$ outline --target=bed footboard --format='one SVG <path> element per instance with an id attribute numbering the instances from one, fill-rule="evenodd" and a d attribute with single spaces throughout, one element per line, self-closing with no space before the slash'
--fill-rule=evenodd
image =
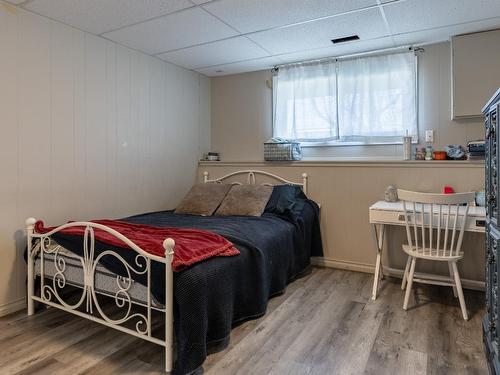
<path id="1" fill-rule="evenodd" d="M 165 347 L 165 370 L 171 373 L 173 366 L 173 277 L 172 264 L 175 242 L 170 237 L 164 240 L 163 245 L 165 252 L 165 257 L 159 257 L 146 252 L 126 237 L 111 228 L 100 224 L 89 222 L 74 222 L 62 225 L 47 233 L 41 234 L 35 232 L 35 219 L 30 217 L 26 221 L 27 243 L 27 271 L 28 275 L 27 288 L 27 297 L 28 315 L 33 315 L 35 301 L 57 308 L 135 336 Z M 65 275 L 66 267 L 66 259 L 58 253 L 63 248 L 52 240 L 51 236 L 68 227 L 84 227 L 83 250 L 83 256 L 79 257 L 83 274 L 82 292 L 77 301 L 72 303 L 67 302 L 60 293 L 68 283 Z M 101 293 L 95 289 L 96 268 L 99 262 L 103 257 L 112 257 L 123 266 L 126 276 L 116 276 L 116 292 L 110 296 L 121 315 L 117 318 L 110 316 L 104 311 L 98 298 Z M 124 242 L 135 254 L 133 264 L 129 264 L 122 256 L 111 250 L 106 250 L 96 255 L 94 229 L 99 229 L 107 232 Z M 151 290 L 151 268 L 152 262 L 165 263 L 165 305 L 163 309 L 153 306 Z M 146 312 L 135 312 L 131 309 L 135 303 L 128 292 L 133 282 L 132 274 L 143 275 L 147 281 L 147 300 L 145 304 L 139 304 Z M 152 332 L 152 310 L 160 311 L 165 316 L 165 338 L 155 337 Z M 46 256 L 50 253 L 55 271 L 53 276 L 48 277 L 45 271 Z M 40 273 L 40 295 L 35 295 L 34 284 L 37 273 Z M 38 256 L 40 260 L 40 267 L 39 272 L 35 271 L 35 263 Z"/>

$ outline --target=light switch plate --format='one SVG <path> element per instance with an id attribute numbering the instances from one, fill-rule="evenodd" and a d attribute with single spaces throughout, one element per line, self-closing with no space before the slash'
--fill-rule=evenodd
<path id="1" fill-rule="evenodd" d="M 434 141 L 434 130 L 430 129 L 432 130 L 426 130 L 425 133 L 425 141 L 428 143 L 433 143 Z"/>

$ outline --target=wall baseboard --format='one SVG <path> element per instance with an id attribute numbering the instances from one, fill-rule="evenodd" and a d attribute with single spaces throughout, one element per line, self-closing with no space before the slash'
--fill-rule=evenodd
<path id="1" fill-rule="evenodd" d="M 310 262 L 314 265 L 326 267 L 353 271 L 373 274 L 375 271 L 374 265 L 364 263 L 360 263 L 348 261 L 332 259 L 320 257 L 312 257 Z"/>
<path id="2" fill-rule="evenodd" d="M 364 263 L 360 263 L 348 261 L 340 260 L 318 257 L 312 257 L 311 262 L 313 265 L 339 269 L 373 274 L 375 269 L 374 265 Z M 465 279 L 462 278 L 461 281 L 464 288 L 467 289 L 483 291 L 485 290 L 485 285 L 484 281 Z M 402 278 L 403 274 L 403 270 L 396 269 L 392 268 L 384 267 L 384 273 L 389 276 L 400 278 Z"/>
<path id="3" fill-rule="evenodd" d="M 0 306 L 0 317 L 26 308 L 26 300 L 24 297 L 22 298 L 14 301 Z"/>

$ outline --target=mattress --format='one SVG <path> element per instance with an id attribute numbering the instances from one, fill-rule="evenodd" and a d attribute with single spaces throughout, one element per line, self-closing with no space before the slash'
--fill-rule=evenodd
<path id="1" fill-rule="evenodd" d="M 83 288 L 84 271 L 82 267 L 82 258 L 61 246 L 58 252 L 58 259 L 63 259 L 65 265 L 64 276 L 67 284 L 76 287 Z M 97 293 L 109 296 L 113 298 L 120 289 L 117 279 L 119 276 L 111 272 L 99 263 L 96 268 L 94 282 L 94 286 Z M 127 292 L 133 302 L 138 304 L 147 305 L 147 287 L 132 279 L 130 280 L 131 286 Z M 54 259 L 55 255 L 52 253 L 48 254 L 44 253 L 44 271 L 46 282 L 52 285 L 52 281 L 54 276 L 57 272 Z M 35 267 L 36 276 L 40 276 L 41 258 L 39 252 L 36 260 Z M 163 305 L 157 302 L 152 294 L 152 306 L 159 309 L 163 309 Z M 127 285 L 129 281 L 121 281 L 121 285 Z"/>

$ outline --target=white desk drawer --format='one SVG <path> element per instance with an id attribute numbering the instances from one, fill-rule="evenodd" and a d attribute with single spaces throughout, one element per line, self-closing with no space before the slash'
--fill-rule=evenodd
<path id="1" fill-rule="evenodd" d="M 369 212 L 370 219 L 370 223 L 405 226 L 404 212 L 402 211 L 385 210 L 375 209 L 370 209 Z M 480 216 L 476 216 L 470 215 L 468 217 L 465 229 L 466 231 L 477 232 L 485 232 L 485 217 Z M 430 213 L 426 213 L 424 216 L 424 223 L 428 225 Z M 421 225 L 421 219 L 419 216 L 417 219 L 417 224 Z M 437 213 L 434 216 L 435 223 L 437 223 Z M 450 224 L 454 218 L 453 213 L 450 218 Z M 441 224 L 444 226 L 445 223 Z"/>

